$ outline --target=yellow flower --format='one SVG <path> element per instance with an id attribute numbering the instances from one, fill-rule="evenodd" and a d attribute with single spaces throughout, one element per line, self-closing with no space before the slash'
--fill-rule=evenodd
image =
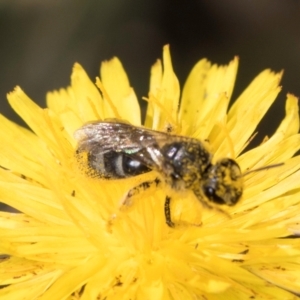
<path id="1" fill-rule="evenodd" d="M 243 152 L 260 121 L 280 91 L 279 82 L 281 75 L 266 70 L 258 75 L 228 110 L 238 66 L 237 57 L 227 66 L 212 65 L 206 60 L 199 61 L 191 72 L 180 95 L 179 83 L 173 71 L 168 46 L 163 50 L 163 65 L 160 60 L 152 67 L 145 126 L 157 130 L 166 131 L 207 141 L 215 159 L 229 157 L 236 159 L 243 172 L 278 163 L 285 163 L 281 166 L 250 173 L 244 177 L 244 194 L 238 204 L 226 210 L 231 218 L 217 210 L 203 208 L 190 192 L 171 195 L 175 199 L 171 207 L 172 217 L 177 225 L 173 229 L 166 225 L 163 209 L 165 196 L 170 190 L 166 187 L 139 194 L 130 208 L 122 209 L 120 202 L 126 193 L 140 182 L 153 179 L 153 172 L 124 180 L 103 180 L 86 175 L 75 158 L 76 141 L 73 133 L 86 122 L 109 118 L 124 119 L 137 126 L 141 126 L 140 108 L 122 65 L 117 58 L 102 64 L 99 79 L 93 84 L 79 64 L 74 65 L 70 87 L 47 94 L 47 109 L 40 108 L 18 87 L 7 96 L 10 104 L 32 130 L 23 128 L 1 116 L 0 177 L 0 201 L 13 207 L 22 213 L 0 212 L 0 285 L 0 299 L 177 299 L 297 299 L 296 294 L 300 294 L 300 239 L 292 238 L 300 233 L 300 156 L 292 157 L 300 148 L 299 122 L 297 99 L 292 95 L 287 96 L 285 117 L 274 134 L 252 150 Z"/>

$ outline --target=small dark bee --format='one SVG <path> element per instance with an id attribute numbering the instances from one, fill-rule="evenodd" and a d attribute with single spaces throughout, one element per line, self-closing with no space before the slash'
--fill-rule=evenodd
<path id="1" fill-rule="evenodd" d="M 89 175 L 106 179 L 119 179 L 131 177 L 155 170 L 160 176 L 153 182 L 157 184 L 163 181 L 173 189 L 177 191 L 184 190 L 191 190 L 203 205 L 211 208 L 210 203 L 232 205 L 236 204 L 242 196 L 243 188 L 243 178 L 239 165 L 233 159 L 223 158 L 212 165 L 212 154 L 207 148 L 205 144 L 199 140 L 192 138 L 156 131 L 141 127 L 137 127 L 121 121 L 103 121 L 86 124 L 75 132 L 75 137 L 78 141 L 78 147 L 75 154 L 80 161 L 84 155 L 88 165 Z M 171 198 L 167 195 L 165 205 L 166 222 L 170 227 L 174 225 L 171 219 L 170 204 Z M 127 198 L 131 196 L 141 188 L 145 189 L 151 183 L 145 182 L 128 192 Z"/>

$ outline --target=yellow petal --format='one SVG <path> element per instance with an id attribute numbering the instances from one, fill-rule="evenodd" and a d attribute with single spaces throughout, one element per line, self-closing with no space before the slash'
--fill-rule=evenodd
<path id="1" fill-rule="evenodd" d="M 259 146 L 247 152 L 239 157 L 238 161 L 244 170 L 249 170 L 260 167 L 264 165 L 268 165 L 283 162 L 290 158 L 294 153 L 298 151 L 300 147 L 300 135 L 298 134 L 299 128 L 299 118 L 298 99 L 292 95 L 288 95 L 286 103 L 286 115 L 284 119 L 276 131 L 266 142 Z"/>
<path id="2" fill-rule="evenodd" d="M 207 139 L 215 123 L 225 121 L 227 109 L 232 93 L 238 66 L 238 59 L 236 58 L 227 66 L 222 66 L 212 65 L 205 59 L 198 62 L 192 70 L 183 89 L 182 100 L 179 113 L 179 117 L 187 124 L 186 128 L 183 128 L 183 134 L 191 135 L 200 139 Z"/>
<path id="3" fill-rule="evenodd" d="M 249 266 L 246 268 L 253 273 L 260 277 L 264 279 L 268 282 L 296 294 L 300 294 L 300 281 L 299 260 L 297 264 L 290 262 L 261 264 Z"/>
<path id="4" fill-rule="evenodd" d="M 71 79 L 71 86 L 66 89 L 61 89 L 61 90 L 52 92 L 47 94 L 47 103 L 48 107 L 59 115 L 72 112 L 76 117 L 80 119 L 81 123 L 85 123 L 89 121 L 96 120 L 104 118 L 103 111 L 103 100 L 101 96 L 94 83 L 90 79 L 85 71 L 80 64 L 76 63 L 73 68 Z"/>
<path id="5" fill-rule="evenodd" d="M 101 79 L 105 90 L 109 99 L 105 98 L 106 96 L 104 94 L 104 104 L 105 118 L 114 118 L 116 117 L 108 101 L 110 101 L 116 109 L 120 118 L 130 121 L 133 125 L 140 125 L 141 123 L 140 108 L 136 96 L 132 87 L 131 87 L 127 76 L 120 61 L 116 58 L 114 58 L 109 61 L 103 62 L 100 69 Z"/>
<path id="6" fill-rule="evenodd" d="M 157 93 L 160 89 L 163 73 L 162 65 L 161 60 L 157 60 L 155 64 L 151 67 L 150 81 L 149 92 L 149 96 L 157 94 Z M 154 128 L 158 126 L 159 118 L 160 111 L 159 110 L 160 108 L 155 105 L 156 104 L 150 102 L 147 107 L 145 121 L 145 126 L 149 128 Z M 155 116 L 155 121 L 154 119 Z"/>
<path id="7" fill-rule="evenodd" d="M 149 118 L 153 120 L 152 128 L 158 130 L 168 130 L 169 126 L 174 127 L 178 126 L 177 118 L 177 114 L 179 102 L 179 97 L 180 93 L 178 80 L 173 70 L 169 49 L 169 46 L 165 46 L 163 50 L 163 74 L 161 65 L 159 61 L 155 64 L 151 71 L 151 75 L 149 99 L 150 104 L 149 105 L 153 106 L 147 114 Z M 149 123 L 148 118 L 147 122 Z"/>
<path id="8" fill-rule="evenodd" d="M 225 126 L 227 131 L 230 132 L 230 138 L 234 143 L 234 154 L 236 158 L 244 147 L 244 145 L 250 137 L 258 124 L 268 109 L 274 101 L 280 90 L 279 83 L 282 74 L 275 74 L 268 70 L 266 70 L 259 74 L 239 97 L 232 106 L 228 114 L 227 121 Z M 216 149 L 216 157 L 224 157 L 232 155 L 232 154 L 228 145 L 228 138 L 224 132 L 220 131 L 220 126 L 217 126 L 209 136 L 213 149 Z M 239 124 L 245 124 L 242 126 Z"/>

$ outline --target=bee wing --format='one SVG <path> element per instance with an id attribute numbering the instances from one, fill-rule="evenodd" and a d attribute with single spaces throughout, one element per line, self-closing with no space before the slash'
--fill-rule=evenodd
<path id="1" fill-rule="evenodd" d="M 95 122 L 84 125 L 73 134 L 78 143 L 77 152 L 87 152 L 94 154 L 106 153 L 111 151 L 120 152 L 137 160 L 144 164 L 149 168 L 159 170 L 163 161 L 163 157 L 160 151 L 160 146 L 169 141 L 171 136 L 169 134 L 135 126 L 126 123 L 116 122 Z"/>

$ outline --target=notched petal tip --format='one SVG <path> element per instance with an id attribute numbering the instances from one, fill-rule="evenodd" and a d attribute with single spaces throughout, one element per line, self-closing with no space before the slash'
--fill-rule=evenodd
<path id="1" fill-rule="evenodd" d="M 10 91 L 8 94 L 7 92 L 7 96 L 11 96 L 15 93 L 23 92 L 20 86 L 16 85 L 18 86 L 14 86 L 16 87 L 12 90 L 14 91 Z"/>

